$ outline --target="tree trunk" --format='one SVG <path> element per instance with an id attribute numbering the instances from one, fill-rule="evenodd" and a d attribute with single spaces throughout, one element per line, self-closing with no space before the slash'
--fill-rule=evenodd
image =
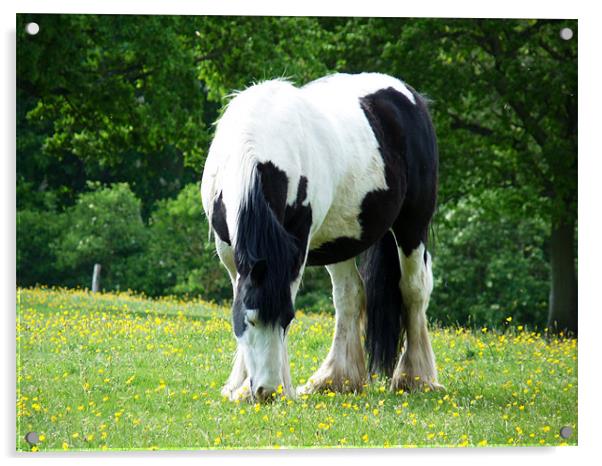
<path id="1" fill-rule="evenodd" d="M 549 305 L 548 327 L 551 332 L 558 333 L 562 331 L 566 334 L 568 332 L 577 337 L 577 281 L 576 277 L 574 245 L 575 237 L 575 225 L 574 220 L 553 225 L 551 235 L 551 287 Z"/>

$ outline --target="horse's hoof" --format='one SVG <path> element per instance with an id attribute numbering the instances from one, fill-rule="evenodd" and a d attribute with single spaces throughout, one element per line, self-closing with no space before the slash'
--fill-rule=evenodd
<path id="1" fill-rule="evenodd" d="M 245 401 L 252 398 L 251 394 L 250 385 L 246 380 L 242 385 L 238 386 L 238 387 L 226 384 L 221 390 L 221 393 L 223 397 L 227 398 L 231 401 Z"/>
<path id="2" fill-rule="evenodd" d="M 429 387 L 431 390 L 435 391 L 446 392 L 447 390 L 445 386 L 436 382 L 433 383 L 429 385 Z"/>
<path id="3" fill-rule="evenodd" d="M 297 397 L 305 395 L 309 395 L 315 393 L 315 386 L 314 388 L 309 382 L 305 384 L 297 387 L 296 389 L 296 393 Z"/>
<path id="4" fill-rule="evenodd" d="M 304 385 L 297 387 L 297 394 L 298 396 L 324 392 L 349 393 L 360 393 L 365 386 L 365 384 L 359 381 L 354 382 L 348 379 L 320 378 L 322 379 L 311 379 Z"/>
<path id="5" fill-rule="evenodd" d="M 394 378 L 391 382 L 391 391 L 395 392 L 402 390 L 408 392 L 427 391 L 436 391 L 445 392 L 446 390 L 445 386 L 433 380 L 429 381 L 428 379 L 417 376 L 412 377 L 410 376 L 403 376 L 398 378 Z"/>

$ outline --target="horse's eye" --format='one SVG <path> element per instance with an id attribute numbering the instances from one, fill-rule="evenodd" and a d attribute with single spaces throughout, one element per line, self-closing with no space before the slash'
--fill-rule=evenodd
<path id="1" fill-rule="evenodd" d="M 258 314 L 257 310 L 251 309 L 253 310 L 247 310 L 245 317 L 245 321 L 250 325 L 253 327 L 255 327 L 257 323 L 257 320 Z"/>

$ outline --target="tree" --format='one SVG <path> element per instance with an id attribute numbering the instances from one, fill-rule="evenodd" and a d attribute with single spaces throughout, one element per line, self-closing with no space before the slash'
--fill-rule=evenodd
<path id="1" fill-rule="evenodd" d="M 151 16 L 53 15 L 19 15 L 17 45 L 17 80 L 19 92 L 19 140 L 17 164 L 18 176 L 33 182 L 36 189 L 52 189 L 66 191 L 63 202 L 73 202 L 77 194 L 86 189 L 85 180 L 90 179 L 105 183 L 128 181 L 138 196 L 144 201 L 146 212 L 156 199 L 176 194 L 184 183 L 193 179 L 194 172 L 184 166 L 186 157 L 193 158 L 207 146 L 208 138 L 204 101 L 206 97 L 196 76 L 194 50 L 190 43 L 193 32 L 180 17 Z M 41 26 L 39 34 L 31 37 L 24 32 L 24 23 L 36 20 Z"/>

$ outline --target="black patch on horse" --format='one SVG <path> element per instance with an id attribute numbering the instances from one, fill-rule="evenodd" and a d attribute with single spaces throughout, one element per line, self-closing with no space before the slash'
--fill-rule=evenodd
<path id="1" fill-rule="evenodd" d="M 307 186 L 308 182 L 306 176 L 301 176 L 298 187 L 297 196 L 294 202 L 291 206 L 287 206 L 285 210 L 284 219 L 283 223 L 286 230 L 295 237 L 300 254 L 294 271 L 294 278 L 297 278 L 304 261 L 308 243 L 309 233 L 312 222 L 312 211 L 310 203 L 303 204 L 307 197 Z"/>
<path id="2" fill-rule="evenodd" d="M 403 340 L 407 316 L 399 285 L 401 274 L 397 252 L 397 244 L 407 256 L 423 242 L 426 246 L 428 226 L 435 208 L 437 185 L 438 157 L 435 134 L 425 102 L 417 93 L 410 88 L 416 101 L 415 106 L 402 94 L 393 89 L 389 88 L 361 99 L 362 105 L 376 137 L 385 163 L 388 187 L 390 178 L 395 175 L 395 170 L 400 167 L 401 199 L 401 208 L 391 227 L 394 234 L 388 233 L 372 245 L 362 256 L 360 271 L 366 287 L 366 313 L 367 317 L 365 345 L 369 358 L 369 370 L 391 375 Z M 395 158 L 400 160 L 399 166 Z"/>
<path id="3" fill-rule="evenodd" d="M 261 177 L 264 196 L 279 222 L 283 225 L 285 230 L 295 239 L 295 243 L 299 251 L 298 259 L 293 274 L 293 280 L 297 277 L 304 260 L 307 247 L 309 232 L 312 222 L 311 204 L 303 205 L 307 197 L 307 188 L 308 182 L 307 177 L 301 175 L 298 186 L 296 199 L 291 206 L 286 204 L 289 180 L 287 174 L 271 162 L 257 163 L 257 169 Z"/>
<path id="4" fill-rule="evenodd" d="M 407 256 L 422 242 L 426 243 L 428 225 L 434 211 L 436 199 L 438 160 L 435 135 L 424 99 L 409 86 L 417 104 L 412 103 L 405 95 L 393 88 L 384 89 L 360 98 L 360 104 L 378 142 L 379 150 L 384 162 L 387 189 L 368 192 L 363 200 L 358 220 L 362 228 L 361 239 L 342 237 L 328 242 L 309 252 L 308 265 L 326 265 L 349 259 L 364 251 L 382 237 L 392 226 L 399 245 Z"/>
<path id="5" fill-rule="evenodd" d="M 231 245 L 228 228 L 226 220 L 226 209 L 222 197 L 222 192 L 220 192 L 218 197 L 215 199 L 212 212 L 211 224 L 213 229 L 221 240 L 225 242 L 229 245 Z"/>
<path id="6" fill-rule="evenodd" d="M 428 229 L 436 207 L 438 183 L 438 152 L 436 134 L 429 113 L 426 101 L 408 85 L 415 98 L 416 105 L 407 104 L 399 107 L 406 134 L 406 158 L 407 188 L 400 213 L 392 228 L 398 243 L 407 257 L 422 243 L 426 246 L 424 259 L 426 263 L 426 248 L 428 236 Z"/>
<path id="7" fill-rule="evenodd" d="M 368 121 L 379 144 L 379 150 L 384 162 L 385 176 L 387 189 L 380 189 L 367 193 L 362 202 L 361 209 L 358 219 L 362 229 L 361 239 L 342 237 L 326 243 L 310 252 L 308 259 L 309 265 L 325 265 L 342 261 L 356 256 L 364 251 L 382 237 L 391 226 L 399 214 L 406 188 L 405 153 L 406 147 L 403 122 L 398 106 L 407 104 L 413 105 L 403 94 L 391 88 L 360 98 L 360 105 Z M 400 102 L 401 98 L 406 102 Z"/>
<path id="8" fill-rule="evenodd" d="M 295 202 L 290 207 L 286 204 L 288 185 L 288 176 L 271 162 L 257 164 L 251 191 L 241 206 L 238 218 L 237 238 L 234 254 L 235 262 L 240 278 L 233 308 L 234 332 L 239 336 L 245 331 L 243 309 L 257 309 L 259 318 L 262 322 L 274 325 L 279 322 L 285 329 L 294 316 L 290 286 L 297 277 L 305 256 L 308 235 L 311 224 L 311 207 L 302 205 L 307 196 L 307 178 L 301 177 Z M 256 268 L 261 267 L 261 274 Z"/>

